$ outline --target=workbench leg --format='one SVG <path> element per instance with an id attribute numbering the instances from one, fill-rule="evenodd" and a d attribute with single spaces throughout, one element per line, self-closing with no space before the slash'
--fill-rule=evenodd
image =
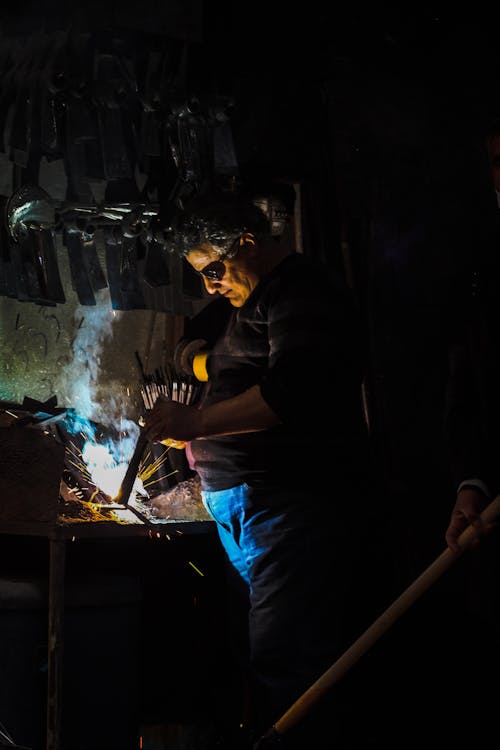
<path id="1" fill-rule="evenodd" d="M 51 539 L 50 544 L 49 589 L 48 614 L 48 674 L 47 697 L 47 750 L 60 750 L 62 685 L 63 628 L 64 622 L 64 589 L 65 567 L 65 540 Z"/>

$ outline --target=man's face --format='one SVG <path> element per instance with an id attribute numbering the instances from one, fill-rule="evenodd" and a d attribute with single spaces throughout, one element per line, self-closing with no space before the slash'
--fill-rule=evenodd
<path id="1" fill-rule="evenodd" d="M 259 276 L 254 266 L 256 248 L 252 245 L 244 244 L 238 251 L 234 258 L 221 260 L 221 256 L 212 245 L 206 243 L 188 253 L 186 259 L 195 271 L 201 274 L 208 294 L 218 293 L 229 300 L 230 304 L 235 307 L 241 307 L 259 282 Z"/>

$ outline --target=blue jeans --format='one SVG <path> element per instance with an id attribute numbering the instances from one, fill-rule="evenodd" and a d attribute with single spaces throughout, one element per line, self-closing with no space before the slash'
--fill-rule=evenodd
<path id="1" fill-rule="evenodd" d="M 361 541 L 352 524 L 335 509 L 334 503 L 355 502 L 352 498 L 338 496 L 335 487 L 324 490 L 331 497 L 319 498 L 314 491 L 271 489 L 256 489 L 243 484 L 226 490 L 201 492 L 203 503 L 217 524 L 218 533 L 228 561 L 234 587 L 248 596 L 248 617 L 249 675 L 252 698 L 253 719 L 259 732 L 268 729 L 282 714 L 335 660 L 352 641 L 350 626 L 351 584 Z M 328 723 L 332 727 L 332 716 L 329 712 Z"/>

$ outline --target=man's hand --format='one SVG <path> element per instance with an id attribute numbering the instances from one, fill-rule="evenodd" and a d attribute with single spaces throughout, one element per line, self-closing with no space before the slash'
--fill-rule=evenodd
<path id="1" fill-rule="evenodd" d="M 163 442 L 170 445 L 172 440 L 185 442 L 200 438 L 238 434 L 263 430 L 279 423 L 279 419 L 262 397 L 259 385 L 255 385 L 237 396 L 216 403 L 202 409 L 170 400 L 163 396 L 159 396 L 152 410 L 147 413 L 144 420 L 144 433 L 151 442 Z"/>
<path id="2" fill-rule="evenodd" d="M 172 445 L 172 440 L 180 443 L 191 440 L 199 436 L 201 413 L 196 407 L 169 400 L 160 396 L 156 401 L 153 407 L 145 416 L 143 432 L 151 442 L 161 442 L 169 440 L 168 444 Z"/>
<path id="3" fill-rule="evenodd" d="M 460 552 L 460 547 L 458 543 L 458 538 L 467 527 L 471 525 L 476 529 L 478 536 L 473 544 L 479 543 L 480 537 L 493 528 L 493 523 L 485 526 L 481 520 L 480 515 L 489 503 L 487 496 L 478 488 L 470 486 L 466 486 L 458 492 L 455 504 L 451 514 L 449 524 L 445 534 L 445 539 L 448 546 L 453 552 Z"/>

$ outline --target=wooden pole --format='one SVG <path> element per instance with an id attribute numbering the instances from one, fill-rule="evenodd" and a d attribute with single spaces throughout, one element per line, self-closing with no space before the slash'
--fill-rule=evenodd
<path id="1" fill-rule="evenodd" d="M 441 575 L 450 568 L 477 537 L 477 530 L 470 524 L 458 538 L 460 549 L 459 553 L 446 548 L 434 561 L 373 623 L 339 658 L 336 662 L 319 677 L 275 723 L 264 738 L 283 734 L 296 724 L 324 694 L 348 672 L 357 662 L 378 640 Z M 483 524 L 488 525 L 500 518 L 500 494 L 486 508 L 481 515 Z"/>

